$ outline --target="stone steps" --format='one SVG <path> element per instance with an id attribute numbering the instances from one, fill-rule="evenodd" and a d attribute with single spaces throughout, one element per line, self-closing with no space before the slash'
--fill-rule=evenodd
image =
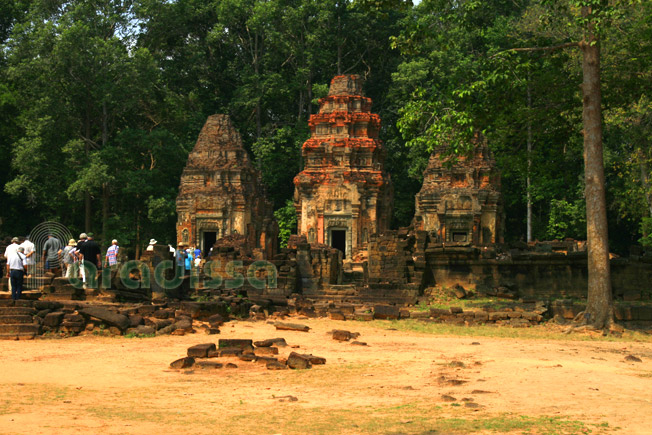
<path id="1" fill-rule="evenodd" d="M 31 315 L 21 314 L 12 314 L 10 315 L 0 315 L 0 325 L 11 324 L 30 324 L 33 322 L 33 318 Z"/>
<path id="2" fill-rule="evenodd" d="M 0 324 L 0 335 L 10 335 L 29 334 L 33 334 L 35 335 L 40 334 L 41 328 L 39 324 L 30 323 L 30 324 L 21 323 L 19 324 Z"/>
<path id="3" fill-rule="evenodd" d="M 24 290 L 21 295 L 21 300 L 28 300 L 32 301 L 34 300 L 38 300 L 42 294 L 42 292 L 38 290 Z M 0 292 L 0 300 L 11 300 L 11 291 L 5 292 Z"/>
<path id="4" fill-rule="evenodd" d="M 32 307 L 0 307 L 0 316 L 23 315 L 36 315 L 37 310 Z"/>
<path id="5" fill-rule="evenodd" d="M 37 334 L 33 333 L 0 333 L 0 340 L 31 340 L 35 338 Z"/>

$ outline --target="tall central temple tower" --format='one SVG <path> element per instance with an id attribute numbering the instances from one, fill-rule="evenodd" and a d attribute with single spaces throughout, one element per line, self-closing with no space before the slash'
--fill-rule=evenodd
<path id="1" fill-rule="evenodd" d="M 295 205 L 297 212 L 299 234 L 305 234 L 311 243 L 325 243 L 344 252 L 346 258 L 350 258 L 359 250 L 365 248 L 371 234 L 380 233 L 389 228 L 391 213 L 392 191 L 390 177 L 384 170 L 384 150 L 378 136 L 380 128 L 379 115 L 371 113 L 371 99 L 362 95 L 362 79 L 356 75 L 340 75 L 332 79 L 328 96 L 321 99 L 319 113 L 311 116 L 309 122 L 311 137 L 303 145 L 304 170 L 295 177 Z"/>

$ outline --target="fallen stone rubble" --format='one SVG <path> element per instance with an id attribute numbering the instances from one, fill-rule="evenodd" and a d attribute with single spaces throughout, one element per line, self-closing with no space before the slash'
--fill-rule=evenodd
<path id="1" fill-rule="evenodd" d="M 225 322 L 230 320 L 229 306 L 221 302 L 169 302 L 154 304 L 103 304 L 72 301 L 58 302 L 60 301 L 0 300 L 0 339 L 32 339 L 38 336 L 57 337 L 80 335 L 118 335 L 149 336 L 170 334 L 175 335 L 183 335 L 203 330 L 208 334 L 219 334 L 219 327 Z"/>
<path id="2" fill-rule="evenodd" d="M 243 363 L 249 363 L 262 364 L 269 370 L 298 369 L 308 369 L 315 365 L 324 365 L 327 359 L 310 354 L 303 354 L 292 351 L 285 357 L 280 357 L 279 347 L 286 347 L 288 343 L 282 338 L 275 338 L 255 342 L 250 339 L 220 339 L 217 345 L 213 343 L 205 343 L 192 346 L 187 349 L 187 356 L 177 359 L 170 364 L 170 368 L 179 370 L 191 368 L 205 370 L 212 370 L 226 368 L 238 368 L 237 364 L 231 362 L 234 358 Z M 229 361 L 215 361 L 219 358 Z"/>
<path id="3" fill-rule="evenodd" d="M 479 306 L 472 309 L 452 306 L 447 308 L 408 307 L 386 304 L 356 304 L 327 301 L 311 301 L 298 297 L 290 299 L 284 304 L 276 304 L 260 299 L 252 301 L 245 297 L 225 297 L 210 301 L 177 301 L 121 304 L 81 301 L 21 300 L 0 299 L 0 339 L 32 339 L 36 337 L 61 337 L 79 335 L 128 335 L 132 336 L 183 335 L 200 331 L 209 334 L 220 334 L 220 326 L 233 319 L 248 319 L 256 321 L 267 321 L 275 326 L 277 330 L 310 331 L 309 326 L 286 321 L 325 317 L 340 321 L 361 321 L 410 319 L 426 322 L 445 323 L 464 326 L 489 324 L 516 327 L 528 327 L 550 320 L 563 324 L 573 319 L 584 309 L 583 305 L 571 300 L 557 300 L 547 303 L 540 301 L 503 303 L 497 306 Z M 615 318 L 626 325 L 634 326 L 652 323 L 652 307 L 626 303 L 615 306 Z"/>

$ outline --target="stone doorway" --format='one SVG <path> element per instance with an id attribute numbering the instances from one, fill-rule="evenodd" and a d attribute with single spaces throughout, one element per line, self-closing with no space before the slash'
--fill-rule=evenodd
<path id="1" fill-rule="evenodd" d="M 203 255 L 206 256 L 217 240 L 217 232 L 213 231 L 204 231 L 203 233 L 201 250 Z"/>
<path id="2" fill-rule="evenodd" d="M 346 230 L 342 229 L 330 229 L 330 242 L 331 247 L 340 250 L 346 259 Z"/>

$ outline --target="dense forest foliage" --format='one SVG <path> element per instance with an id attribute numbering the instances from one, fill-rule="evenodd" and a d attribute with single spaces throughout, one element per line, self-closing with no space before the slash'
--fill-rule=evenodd
<path id="1" fill-rule="evenodd" d="M 434 146 L 445 145 L 454 153 L 467 151 L 473 134 L 481 130 L 493 150 L 501 170 L 508 241 L 526 240 L 530 209 L 532 239 L 586 238 L 582 144 L 581 52 L 562 45 L 581 38 L 576 2 L 541 0 L 424 0 L 416 3 L 394 0 L 6 0 L 0 2 L 0 181 L 0 236 L 24 234 L 43 220 L 56 220 L 75 231 L 92 230 L 105 239 L 118 238 L 124 247 L 143 245 L 152 236 L 165 243 L 174 241 L 175 197 L 184 163 L 208 114 L 230 114 L 263 177 L 280 219 L 291 220 L 292 178 L 301 170 L 301 145 L 309 135 L 307 120 L 318 108 L 318 99 L 326 94 L 331 77 L 340 73 L 359 73 L 366 78 L 365 89 L 383 123 L 381 137 L 388 151 L 387 164 L 395 189 L 393 227 L 409 225 L 429 152 Z M 614 5 L 600 30 L 606 183 L 611 250 L 621 252 L 639 241 L 652 244 L 652 174 L 652 2 L 622 2 Z M 513 50 L 533 47 L 558 47 L 553 50 Z"/>

